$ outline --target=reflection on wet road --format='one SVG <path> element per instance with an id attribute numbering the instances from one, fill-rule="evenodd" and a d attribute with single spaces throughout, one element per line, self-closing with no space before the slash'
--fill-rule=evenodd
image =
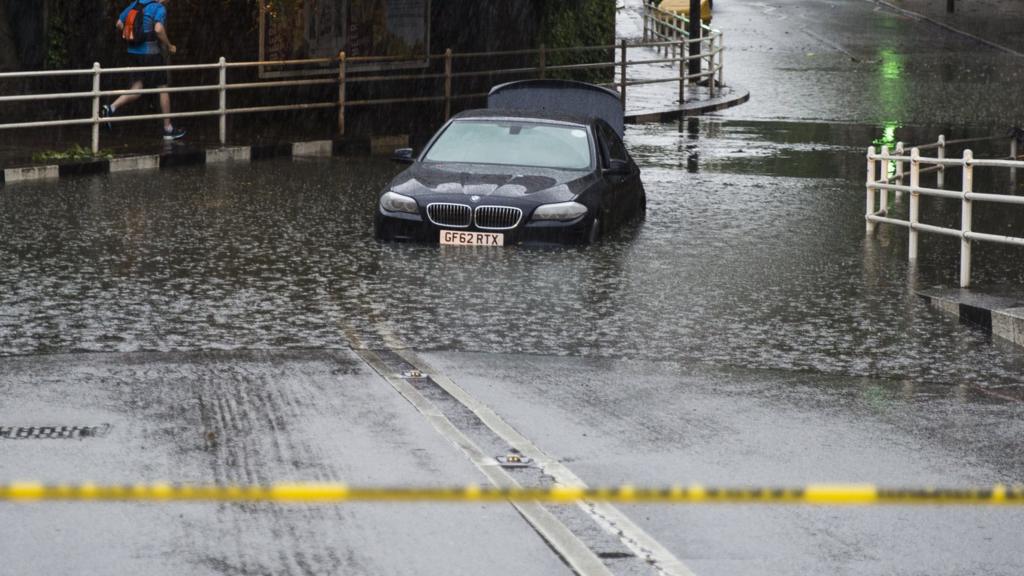
<path id="1" fill-rule="evenodd" d="M 707 121 L 699 125 L 632 127 L 626 137 L 643 169 L 650 204 L 646 221 L 591 248 L 475 249 L 376 243 L 371 230 L 375 197 L 397 167 L 379 160 L 274 161 L 249 165 L 77 179 L 60 183 L 11 186 L 0 190 L 0 355 L 79 351 L 170 350 L 347 346 L 344 330 L 390 336 L 419 349 L 682 360 L 751 368 L 790 369 L 927 384 L 1020 387 L 1024 364 L 1017 352 L 933 312 L 910 293 L 903 236 L 891 231 L 866 244 L 863 229 L 863 145 L 876 129 L 855 126 Z M 918 270 L 921 284 L 950 283 L 955 253 L 937 244 Z M 1012 260 L 986 248 L 976 264 L 979 284 L 989 276 L 1021 278 Z"/>

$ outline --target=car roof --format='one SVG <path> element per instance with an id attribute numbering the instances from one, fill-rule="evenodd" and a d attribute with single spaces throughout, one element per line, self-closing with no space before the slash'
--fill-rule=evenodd
<path id="1" fill-rule="evenodd" d="M 453 116 L 452 120 L 467 119 L 484 119 L 493 118 L 498 119 L 513 118 L 517 119 L 568 123 L 588 126 L 594 124 L 597 119 L 592 116 L 588 116 L 546 112 L 531 110 L 497 109 L 475 109 L 463 111 Z"/>

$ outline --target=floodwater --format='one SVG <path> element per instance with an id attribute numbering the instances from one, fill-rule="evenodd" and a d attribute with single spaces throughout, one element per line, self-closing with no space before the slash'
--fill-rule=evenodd
<path id="1" fill-rule="evenodd" d="M 646 220 L 591 247 L 482 249 L 379 243 L 371 236 L 376 194 L 400 167 L 379 159 L 276 160 L 250 164 L 101 176 L 48 183 L 13 185 L 0 189 L 0 355 L 103 351 L 348 347 L 356 340 L 398 342 L 420 349 L 669 360 L 745 368 L 794 370 L 896 381 L 908 385 L 1021 389 L 1024 360 L 1019 350 L 933 311 L 912 293 L 914 288 L 955 282 L 958 242 L 925 236 L 918 270 L 907 268 L 905 232 L 883 227 L 875 239 L 864 234 L 864 144 L 878 134 L 879 127 L 775 122 L 692 120 L 679 124 L 630 127 L 626 139 L 642 168 L 649 199 Z M 976 249 L 976 284 L 1021 283 L 1020 254 L 985 245 Z M 953 212 L 937 208 L 936 219 Z"/>
<path id="2" fill-rule="evenodd" d="M 1000 132 L 1020 123 L 1024 107 L 1018 96 L 1022 70 L 1020 58 L 970 37 L 894 11 L 876 1 L 778 0 L 771 2 L 721 2 L 715 9 L 711 26 L 724 32 L 725 83 L 749 89 L 752 97 L 748 103 L 721 113 L 730 118 L 845 122 L 936 127 L 937 133 L 950 127 L 983 126 Z M 626 0 L 627 8 L 619 13 L 619 34 L 641 37 L 640 0 Z M 992 25 L 980 35 L 998 42 L 1005 33 L 996 31 L 1001 25 L 998 14 L 991 14 Z M 902 8 L 917 9 L 904 3 L 894 3 Z"/>

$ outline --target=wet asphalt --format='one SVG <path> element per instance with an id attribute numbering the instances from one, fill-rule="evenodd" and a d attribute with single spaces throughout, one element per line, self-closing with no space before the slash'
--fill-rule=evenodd
<path id="1" fill-rule="evenodd" d="M 646 220 L 591 248 L 468 250 L 377 243 L 371 236 L 374 196 L 397 168 L 380 160 L 271 161 L 248 165 L 109 176 L 4 188 L 2 279 L 3 420 L 6 425 L 113 425 L 102 439 L 5 442 L 0 474 L 7 479 L 226 482 L 312 481 L 444 485 L 483 479 L 348 349 L 411 346 L 591 484 L 691 482 L 784 485 L 836 481 L 965 486 L 1017 481 L 1021 473 L 1020 402 L 1020 352 L 929 309 L 910 292 L 914 284 L 949 281 L 956 268 L 944 258 L 927 258 L 918 272 L 907 270 L 901 238 L 864 239 L 857 142 L 872 129 L 705 120 L 630 130 L 629 143 L 643 167 L 650 207 Z M 157 573 L 326 573 L 346 567 L 359 573 L 499 573 L 523 568 L 490 547 L 529 551 L 531 531 L 506 507 L 344 507 L 340 509 L 174 506 L 92 505 L 40 505 L 5 509 L 3 516 L 25 520 L 13 541 L 18 573 L 155 563 Z M 698 574 L 839 573 L 855 565 L 864 573 L 1016 573 L 1019 511 L 953 509 L 819 510 L 738 507 L 641 508 L 627 513 Z M 427 536 L 401 537 L 392 522 L 451 522 L 466 532 L 441 529 L 446 548 Z M 530 573 L 557 573 L 566 567 L 546 550 L 530 554 Z M 157 520 L 167 527 L 137 533 L 114 552 L 95 554 L 137 524 Z M 583 518 L 564 521 L 616 554 Z M 352 524 L 360 529 L 335 538 L 321 534 Z M 69 527 L 48 539 L 55 517 Z M 999 275 L 998 257 L 978 273 Z M 480 440 L 497 456 L 508 447 Z"/>
<path id="2" fill-rule="evenodd" d="M 863 221 L 863 151 L 869 143 L 894 131 L 909 142 L 934 138 L 936 123 L 967 135 L 987 134 L 1002 116 L 934 115 L 900 95 L 898 122 L 877 111 L 885 96 L 852 97 L 863 79 L 880 73 L 869 48 L 889 41 L 906 61 L 900 81 L 916 93 L 951 80 L 929 68 L 941 53 L 958 53 L 963 41 L 860 3 L 723 4 L 716 20 L 739 44 L 729 59 L 754 94 L 750 103 L 712 118 L 628 129 L 627 143 L 642 167 L 649 200 L 647 219 L 591 247 L 487 250 L 376 243 L 371 234 L 375 195 L 399 168 L 379 159 L 281 160 L 6 186 L 0 199 L 0 426 L 111 425 L 106 436 L 76 440 L 0 440 L 0 480 L 237 483 L 324 481 L 392 485 L 485 484 L 481 471 L 366 361 L 363 350 L 415 349 L 431 366 L 591 485 L 700 483 L 736 486 L 846 482 L 957 487 L 1021 482 L 1024 384 L 1022 351 L 930 310 L 912 290 L 956 281 L 955 242 L 925 237 L 918 267 L 906 265 L 906 235 L 888 229 L 866 239 Z M 270 506 L 264 505 L 0 504 L 0 574 L 86 573 L 105 574 L 561 574 L 570 568 L 511 506 L 435 505 Z M 1020 574 L 1021 514 L 1016 508 L 831 508 L 733 506 L 623 507 L 623 512 L 695 574 Z M 576 508 L 552 511 L 616 574 L 654 574 L 658 568 Z M 433 388 L 422 388 L 431 404 L 488 454 L 503 454 L 509 446 L 461 405 Z M 1018 251 L 976 247 L 976 284 L 1019 286 L 1024 277 Z M 789 40 L 783 57 L 766 53 L 768 17 L 799 22 L 812 32 Z M 1004 213 L 978 214 L 980 226 L 994 231 L 1015 225 Z M 972 73 L 1004 77 L 1002 57 L 994 54 Z M 552 479 L 534 469 L 515 476 L 526 485 L 549 485 Z M 924 215 L 935 221 L 957 217 L 956 208 L 939 204 Z"/>
<path id="3" fill-rule="evenodd" d="M 783 0 L 770 2 L 730 3 L 718 7 L 713 25 L 724 30 L 728 52 L 725 57 L 727 80 L 755 89 L 749 103 L 722 114 L 728 117 L 802 120 L 928 126 L 941 131 L 952 127 L 975 126 L 1001 130 L 1021 123 L 1024 108 L 1016 92 L 1022 76 L 1021 57 L 888 8 L 871 0 L 830 1 L 826 0 Z M 999 28 L 999 12 L 988 14 L 994 28 Z M 984 28 L 973 28 L 977 35 L 987 36 Z M 971 12 L 977 7 L 965 6 L 959 10 Z M 995 40 L 1001 41 L 1001 34 L 992 33 Z"/>

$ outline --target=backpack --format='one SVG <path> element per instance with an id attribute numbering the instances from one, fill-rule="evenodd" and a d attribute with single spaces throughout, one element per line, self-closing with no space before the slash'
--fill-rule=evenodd
<path id="1" fill-rule="evenodd" d="M 144 30 L 144 12 L 149 3 L 142 4 L 140 0 L 136 0 L 127 13 L 122 30 L 122 37 L 130 46 L 137 46 L 148 40 Z"/>

